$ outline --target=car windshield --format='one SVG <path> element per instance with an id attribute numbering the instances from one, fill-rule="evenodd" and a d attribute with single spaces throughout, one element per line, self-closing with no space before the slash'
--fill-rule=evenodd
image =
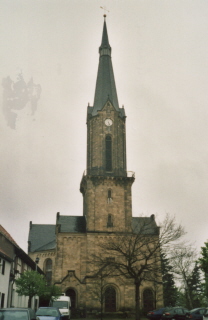
<path id="1" fill-rule="evenodd" d="M 59 316 L 59 314 L 57 310 L 55 309 L 45 308 L 41 308 L 37 310 L 36 315 L 39 316 L 51 316 L 55 317 Z"/>
<path id="2" fill-rule="evenodd" d="M 0 313 L 0 320 L 29 320 L 27 311 L 25 310 L 1 310 Z"/>
<path id="3" fill-rule="evenodd" d="M 60 309 L 63 308 L 63 309 L 68 307 L 68 302 L 66 301 L 53 301 L 52 305 L 54 305 L 52 306 Z"/>

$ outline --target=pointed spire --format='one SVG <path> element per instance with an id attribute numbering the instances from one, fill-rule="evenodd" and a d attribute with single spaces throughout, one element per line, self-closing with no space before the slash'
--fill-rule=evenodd
<path id="1" fill-rule="evenodd" d="M 93 108 L 92 115 L 96 115 L 98 110 L 101 110 L 107 101 L 110 100 L 116 110 L 120 112 L 118 101 L 116 88 L 111 57 L 111 48 L 109 43 L 106 22 L 104 18 L 103 32 L 101 45 L 99 48 L 100 57 L 97 78 L 96 87 L 95 91 L 94 104 Z M 105 14 L 104 17 L 105 19 Z"/>
<path id="2" fill-rule="evenodd" d="M 109 51 L 109 55 L 111 55 L 111 48 L 109 43 L 107 29 L 105 17 L 106 17 L 104 14 L 104 21 L 103 30 L 102 41 L 101 45 L 99 49 L 99 53 L 101 54 L 103 53 L 102 50 L 105 51 L 102 49 L 109 49 L 110 53 Z"/>

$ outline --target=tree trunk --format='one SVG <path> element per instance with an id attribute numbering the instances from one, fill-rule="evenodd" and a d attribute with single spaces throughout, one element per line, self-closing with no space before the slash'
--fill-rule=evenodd
<path id="1" fill-rule="evenodd" d="M 185 282 L 185 286 L 187 294 L 188 302 L 189 300 L 189 304 L 191 311 L 193 309 L 193 305 L 192 300 L 190 295 L 190 291 L 187 280 L 185 272 L 183 270 L 183 277 Z"/>
<path id="2" fill-rule="evenodd" d="M 30 296 L 29 295 L 28 304 L 28 308 L 31 308 L 32 297 Z"/>
<path id="3" fill-rule="evenodd" d="M 103 285 L 102 276 L 101 278 L 101 308 L 100 319 L 103 320 Z"/>
<path id="4" fill-rule="evenodd" d="M 208 296 L 208 272 L 205 272 L 205 294 L 207 298 Z"/>
<path id="5" fill-rule="evenodd" d="M 135 280 L 135 320 L 140 320 L 140 282 L 137 280 Z"/>

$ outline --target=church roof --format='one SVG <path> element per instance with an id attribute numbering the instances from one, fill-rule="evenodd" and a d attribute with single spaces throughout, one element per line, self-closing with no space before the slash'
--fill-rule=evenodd
<path id="1" fill-rule="evenodd" d="M 159 233 L 159 228 L 156 223 L 154 215 L 149 216 L 151 217 L 132 217 L 132 229 L 134 233 L 139 234 L 139 233 L 142 234 L 158 235 Z"/>
<path id="2" fill-rule="evenodd" d="M 29 243 L 29 250 L 27 251 L 32 252 L 45 250 L 54 249 L 55 247 L 55 230 L 56 226 L 54 225 L 34 224 L 30 223 L 30 228 L 28 241 Z"/>
<path id="3" fill-rule="evenodd" d="M 37 252 L 38 251 L 42 251 L 51 250 L 55 248 L 56 246 L 56 240 L 54 240 L 50 242 L 45 245 L 41 246 L 43 247 L 38 248 Z"/>
<path id="4" fill-rule="evenodd" d="M 86 220 L 84 216 L 64 216 L 60 215 L 57 219 L 57 224 L 61 226 L 60 227 L 59 232 L 73 232 L 73 233 L 77 232 L 84 233 L 86 232 Z"/>
<path id="5" fill-rule="evenodd" d="M 101 110 L 108 100 L 110 100 L 116 110 L 119 111 L 121 117 L 125 116 L 124 111 L 123 113 L 123 108 L 119 108 L 119 106 L 114 75 L 111 57 L 111 48 L 109 43 L 107 30 L 106 21 L 104 20 L 103 32 L 102 37 L 102 41 L 101 45 L 99 49 L 100 56 L 98 70 L 96 85 L 93 108 L 88 110 L 93 116 L 97 115 L 97 111 Z"/>
<path id="6" fill-rule="evenodd" d="M 29 252 L 42 251 L 51 250 L 55 249 L 56 245 L 56 225 L 54 225 L 34 224 L 30 223 L 30 228 L 28 241 L 29 243 Z M 76 233 L 85 233 L 86 231 L 86 221 L 84 216 L 64 216 L 58 215 L 57 220 L 58 232 L 63 233 L 63 232 Z"/>
<path id="7" fill-rule="evenodd" d="M 56 225 L 34 224 L 30 223 L 29 242 L 29 252 L 33 252 L 51 250 L 55 249 L 56 245 Z M 71 233 L 86 233 L 86 220 L 84 216 L 66 216 L 58 215 L 57 219 L 58 233 L 64 233 L 66 232 Z M 159 232 L 159 228 L 158 228 L 153 215 L 149 217 L 132 217 L 132 228 L 135 233 L 149 234 L 153 235 L 153 234 L 157 235 Z"/>

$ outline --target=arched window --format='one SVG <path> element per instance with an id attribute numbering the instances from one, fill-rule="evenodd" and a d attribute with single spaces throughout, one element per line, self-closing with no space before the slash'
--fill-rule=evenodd
<path id="1" fill-rule="evenodd" d="M 110 135 L 107 135 L 105 140 L 106 150 L 106 171 L 112 171 L 112 139 Z"/>
<path id="2" fill-rule="evenodd" d="M 105 296 L 104 294 L 105 300 L 105 312 L 116 312 L 116 291 L 114 287 L 112 286 L 108 286 L 105 291 Z"/>
<path id="3" fill-rule="evenodd" d="M 150 311 L 155 309 L 154 298 L 153 293 L 151 289 L 145 289 L 143 292 L 143 308 L 145 313 L 149 312 Z"/>
<path id="4" fill-rule="evenodd" d="M 48 285 L 51 285 L 52 277 L 52 261 L 51 259 L 47 259 L 45 262 L 45 268 L 46 280 Z"/>

